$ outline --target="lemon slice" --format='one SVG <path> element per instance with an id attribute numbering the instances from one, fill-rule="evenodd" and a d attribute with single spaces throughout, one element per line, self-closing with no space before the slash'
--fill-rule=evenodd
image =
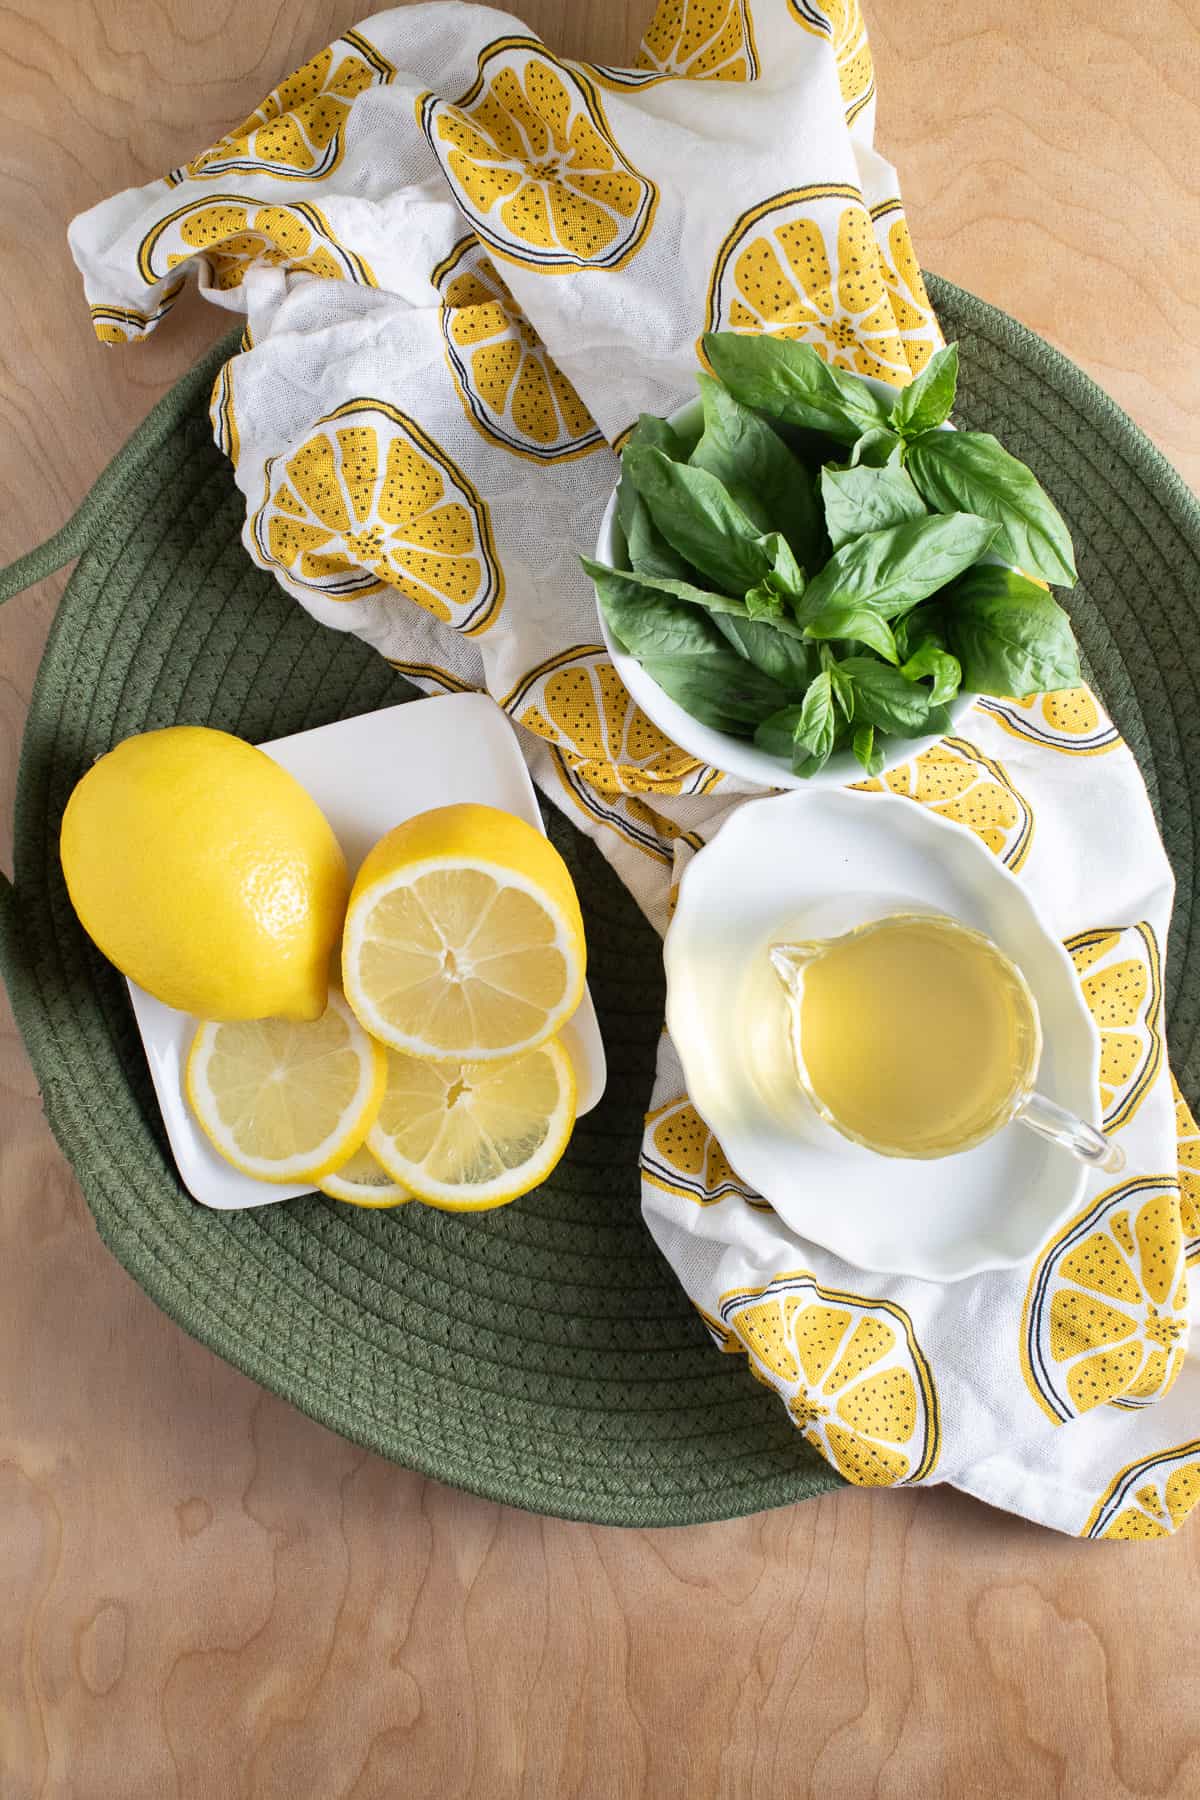
<path id="1" fill-rule="evenodd" d="M 559 854 L 541 833 L 514 815 L 487 806 L 464 804 L 427 811 L 391 831 L 370 852 L 354 883 L 343 941 L 344 992 L 364 1028 L 388 1045 L 412 1055 L 463 1062 L 508 1057 L 541 1044 L 558 1031 L 578 1006 L 583 992 L 586 955 L 582 920 L 572 880 Z"/>
<path id="2" fill-rule="evenodd" d="M 550 1174 L 566 1148 L 575 1121 L 576 1083 L 572 1062 L 556 1039 L 505 1061 L 447 1063 L 389 1051 L 387 1084 L 379 1113 L 367 1137 L 368 1147 L 391 1176 L 429 1204 L 450 1210 L 471 1211 L 500 1206 L 531 1190 Z"/>
<path id="3" fill-rule="evenodd" d="M 390 1176 L 364 1143 L 337 1169 L 321 1178 L 318 1184 L 320 1191 L 337 1200 L 366 1208 L 380 1209 L 398 1206 L 412 1199 L 411 1193 Z"/>
<path id="4" fill-rule="evenodd" d="M 325 1013 L 309 1023 L 275 1019 L 200 1024 L 193 1041 L 186 1068 L 185 1087 L 195 1117 L 218 1153 L 239 1170 L 270 1183 L 317 1182 L 345 1162 L 361 1144 L 378 1110 L 387 1075 L 385 1051 L 365 1034 L 342 996 L 331 989 Z"/>

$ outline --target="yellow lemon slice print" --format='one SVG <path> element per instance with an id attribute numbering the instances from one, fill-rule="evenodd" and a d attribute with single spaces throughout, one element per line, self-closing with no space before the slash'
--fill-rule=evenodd
<path id="1" fill-rule="evenodd" d="M 723 780 L 720 773 L 679 748 L 637 707 L 602 647 L 584 646 L 550 659 L 527 673 L 503 704 L 512 718 L 551 746 L 556 775 L 574 805 L 588 818 L 601 823 L 656 860 L 670 862 L 672 852 L 663 837 L 664 821 L 642 802 L 627 797 L 641 795 L 666 797 L 709 793 Z"/>
<path id="2" fill-rule="evenodd" d="M 1043 1412 L 1055 1423 L 1069 1420 L 1103 1403 L 1139 1408 L 1159 1398 L 1171 1387 L 1183 1362 L 1188 1327 L 1186 1281 L 1178 1189 L 1172 1177 L 1142 1177 L 1120 1184 L 1086 1205 L 1054 1238 L 1035 1266 L 1023 1308 L 1021 1358 L 1027 1386 Z"/>
<path id="3" fill-rule="evenodd" d="M 805 1439 L 855 1485 L 880 1486 L 921 1480 L 933 1470 L 939 1450 L 938 1406 L 931 1373 L 915 1339 L 908 1315 L 895 1304 L 821 1287 L 812 1275 L 802 1271 L 778 1277 L 764 1288 L 737 1292 L 722 1299 L 719 1320 L 747 1348 L 752 1370 L 778 1391 Z"/>
<path id="4" fill-rule="evenodd" d="M 357 600 L 393 588 L 470 637 L 488 629 L 498 615 L 503 597 L 502 573 L 494 551 L 489 509 L 463 473 L 414 421 L 381 400 L 353 400 L 317 422 L 313 435 L 294 453 L 267 462 L 265 500 L 251 522 L 255 558 L 299 592 L 335 601 Z"/>
<path id="5" fill-rule="evenodd" d="M 746 82 L 758 77 L 759 66 L 747 0 L 663 0 L 648 29 L 636 61 L 639 68 L 665 76 Z"/>
<path id="6" fill-rule="evenodd" d="M 441 325 L 449 365 L 468 418 L 485 436 L 517 454 L 539 462 L 575 458 L 603 446 L 604 438 L 569 380 L 560 372 L 475 237 L 468 235 L 433 273 L 432 281 L 442 300 Z"/>
<path id="7" fill-rule="evenodd" d="M 1099 1030 L 1101 1047 L 1100 1096 L 1105 1131 L 1114 1132 L 1130 1122 L 1157 1077 L 1163 1060 L 1161 965 L 1152 927 L 1143 922 L 1129 927 L 1098 928 L 1072 936 L 1065 942 L 1080 978 L 1084 998 Z"/>
<path id="8" fill-rule="evenodd" d="M 1171 1078 L 1175 1109 L 1182 1228 L 1188 1241 L 1187 1256 L 1190 1262 L 1200 1251 L 1200 1129 L 1189 1106 L 1172 1074 Z"/>
<path id="9" fill-rule="evenodd" d="M 943 817 L 967 826 L 1011 871 L 1020 870 L 1030 852 L 1035 820 L 1029 803 L 1015 788 L 1001 764 L 983 755 L 975 746 L 959 738 L 947 738 L 925 753 L 889 772 L 886 777 L 854 784 L 859 791 L 892 793 L 913 799 Z"/>
<path id="10" fill-rule="evenodd" d="M 1200 1442 L 1194 1441 L 1140 1459 L 1121 1470 L 1094 1508 L 1080 1536 L 1119 1540 L 1159 1539 L 1170 1535 L 1184 1520 L 1200 1499 Z"/>
<path id="11" fill-rule="evenodd" d="M 859 0 L 792 0 L 787 0 L 792 16 L 806 29 L 828 37 L 832 43 L 836 60 L 840 90 L 845 107 L 847 124 L 852 122 L 868 103 L 875 91 L 873 63 Z"/>
<path id="12" fill-rule="evenodd" d="M 894 198 L 874 205 L 870 214 L 880 252 L 882 276 L 907 361 L 913 374 L 920 373 L 934 352 L 944 341 L 934 313 L 915 253 L 900 199 Z"/>
<path id="13" fill-rule="evenodd" d="M 884 280 L 881 255 L 872 220 L 855 188 L 825 185 L 794 189 L 770 198 L 741 215 L 719 250 L 710 282 L 705 329 L 764 332 L 808 343 L 831 365 L 903 387 L 912 375 Z"/>
<path id="14" fill-rule="evenodd" d="M 210 397 L 209 416 L 217 446 L 229 458 L 236 468 L 240 455 L 240 438 L 234 406 L 233 384 L 235 357 L 231 357 L 219 370 L 214 382 Z"/>
<path id="15" fill-rule="evenodd" d="M 339 242 L 324 215 L 312 204 L 263 204 L 239 195 L 217 194 L 200 201 L 192 200 L 156 222 L 139 245 L 138 267 L 147 284 L 158 282 L 191 259 L 201 255 L 209 265 L 213 286 L 224 292 L 241 286 L 247 270 L 255 263 L 368 286 L 378 285 L 366 261 Z"/>
<path id="16" fill-rule="evenodd" d="M 1089 689 L 1082 687 L 1013 700 L 985 698 L 979 702 L 981 708 L 1012 736 L 1065 754 L 1089 756 L 1103 754 L 1121 745 L 1119 733 L 1100 707 Z"/>
<path id="17" fill-rule="evenodd" d="M 678 747 L 638 708 L 602 649 L 570 652 L 530 672 L 505 705 L 522 725 L 552 743 L 563 746 L 584 781 L 609 793 L 642 793 L 668 795 L 707 791 L 709 767 Z"/>
<path id="18" fill-rule="evenodd" d="M 732 1169 L 720 1145 L 685 1094 L 648 1113 L 640 1167 L 644 1179 L 660 1189 L 705 1207 L 735 1195 L 757 1210 L 771 1210 L 768 1203 L 742 1182 Z"/>
<path id="19" fill-rule="evenodd" d="M 552 272 L 582 268 L 615 269 L 625 265 L 646 240 L 657 202 L 657 189 L 628 163 L 613 140 L 594 87 L 579 69 L 566 67 L 532 39 L 513 37 L 499 39 L 480 55 L 478 79 L 456 105 L 426 93 L 418 103 L 418 117 L 459 206 L 482 239 L 502 258 L 529 268 Z"/>
<path id="20" fill-rule="evenodd" d="M 95 334 L 100 342 L 112 345 L 143 342 L 170 310 L 185 285 L 185 278 L 181 276 L 164 288 L 156 305 L 145 310 L 115 304 L 99 303 L 91 305 L 89 310 Z"/>
<path id="21" fill-rule="evenodd" d="M 745 1354 L 745 1347 L 737 1335 L 714 1318 L 693 1300 L 693 1305 L 713 1341 L 714 1345 L 724 1354 Z"/>
<path id="22" fill-rule="evenodd" d="M 242 171 L 260 173 L 279 179 L 315 181 L 327 177 L 342 161 L 345 127 L 354 99 L 369 87 L 389 83 L 395 76 L 394 66 L 358 32 L 351 30 L 280 83 L 250 116 L 207 150 L 167 178 L 173 186 L 187 178 L 211 178 Z"/>

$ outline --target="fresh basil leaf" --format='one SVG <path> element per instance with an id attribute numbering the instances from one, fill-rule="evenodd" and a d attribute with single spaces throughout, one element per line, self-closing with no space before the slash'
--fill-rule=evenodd
<path id="1" fill-rule="evenodd" d="M 805 623 L 833 603 L 867 605 L 888 619 L 898 617 L 970 567 L 988 547 L 996 531 L 994 524 L 966 512 L 922 518 L 855 538 L 841 548 L 807 586 L 798 615 Z"/>
<path id="2" fill-rule="evenodd" d="M 723 610 L 712 613 L 715 624 L 728 643 L 751 663 L 792 693 L 802 693 L 817 670 L 817 656 L 813 646 L 768 622 L 745 618 Z M 799 629 L 791 624 L 791 632 Z"/>
<path id="3" fill-rule="evenodd" d="M 790 762 L 797 727 L 799 723 L 802 709 L 799 704 L 791 704 L 773 713 L 758 725 L 754 734 L 754 745 L 768 754 Z"/>
<path id="4" fill-rule="evenodd" d="M 744 597 L 745 608 L 750 618 L 767 622 L 780 621 L 790 617 L 782 593 L 769 580 L 765 580 L 749 590 Z"/>
<path id="5" fill-rule="evenodd" d="M 837 727 L 831 675 L 826 670 L 814 678 L 805 696 L 795 728 L 792 755 L 793 772 L 803 775 L 811 775 L 826 764 L 833 750 Z"/>
<path id="6" fill-rule="evenodd" d="M 930 697 L 934 705 L 942 705 L 953 699 L 959 691 L 962 683 L 962 666 L 957 658 L 930 638 L 925 640 L 901 665 L 901 674 L 912 682 L 932 677 Z"/>
<path id="7" fill-rule="evenodd" d="M 864 465 L 845 469 L 828 466 L 821 470 L 820 484 L 826 527 L 835 552 L 858 536 L 887 529 L 913 519 L 927 516 L 928 509 L 906 471 L 899 467 L 873 467 Z"/>
<path id="8" fill-rule="evenodd" d="M 869 657 L 851 657 L 841 660 L 840 670 L 852 681 L 855 695 L 855 716 L 863 722 L 902 736 L 918 735 L 931 728 L 930 719 L 942 717 L 940 709 L 936 708 L 927 689 L 906 679 L 899 670 Z"/>
<path id="9" fill-rule="evenodd" d="M 693 654 L 673 653 L 641 659 L 643 668 L 665 693 L 700 723 L 735 737 L 751 738 L 759 721 L 777 709 L 786 691 L 725 644 L 719 653 L 710 652 L 701 658 Z"/>
<path id="10" fill-rule="evenodd" d="M 849 464 L 844 466 L 855 468 L 862 466 L 871 467 L 899 466 L 903 449 L 903 439 L 889 427 L 875 427 L 863 433 L 854 444 Z"/>
<path id="11" fill-rule="evenodd" d="M 852 679 L 843 673 L 841 666 L 834 657 L 830 656 L 825 666 L 829 676 L 834 697 L 847 723 L 852 722 L 854 715 L 854 689 Z"/>
<path id="12" fill-rule="evenodd" d="M 888 407 L 864 380 L 829 366 L 812 346 L 766 333 L 710 332 L 702 340 L 704 354 L 717 377 L 738 401 L 784 423 L 815 429 L 850 445 L 866 430 L 887 425 Z"/>
<path id="13" fill-rule="evenodd" d="M 599 604 L 612 635 L 644 668 L 669 696 L 700 722 L 734 735 L 751 737 L 756 724 L 786 703 L 787 690 L 749 662 L 727 643 L 704 607 L 653 589 L 644 578 L 590 564 Z"/>
<path id="14" fill-rule="evenodd" d="M 948 589 L 908 613 L 892 625 L 902 664 L 928 642 L 942 649 L 949 649 L 944 625 L 945 597 L 953 589 Z"/>
<path id="15" fill-rule="evenodd" d="M 884 618 L 869 606 L 852 603 L 830 603 L 814 618 L 809 620 L 804 629 L 808 637 L 818 640 L 833 640 L 844 639 L 863 644 L 874 650 L 889 663 L 898 664 L 899 657 L 892 631 Z"/>
<path id="16" fill-rule="evenodd" d="M 617 517 L 625 537 L 629 561 L 634 570 L 656 576 L 686 580 L 695 572 L 658 530 L 644 501 L 638 492 L 623 462 L 617 493 Z M 678 462 L 686 460 L 686 446 L 675 428 L 665 419 L 647 413 L 640 416 L 626 442 L 625 448 L 654 447 Z"/>
<path id="17" fill-rule="evenodd" d="M 622 462 L 660 532 L 679 554 L 722 590 L 739 597 L 770 573 L 777 573 L 784 582 L 790 574 L 803 580 L 789 547 L 779 533 L 763 534 L 716 478 L 704 470 L 675 462 L 654 447 L 628 447 Z"/>
<path id="18" fill-rule="evenodd" d="M 609 568 L 582 558 L 586 570 L 594 582 L 598 604 L 613 636 L 622 647 L 641 660 L 651 656 L 677 653 L 703 655 L 707 648 L 726 649 L 706 607 L 661 589 L 656 579 Z"/>
<path id="19" fill-rule="evenodd" d="M 783 760 L 790 760 L 795 773 L 811 776 L 827 762 L 836 742 L 837 726 L 830 671 L 823 671 L 812 682 L 802 704 L 792 704 L 772 714 L 757 727 L 754 737 L 756 747 Z"/>
<path id="20" fill-rule="evenodd" d="M 628 451 L 640 448 L 656 448 L 675 461 L 683 462 L 687 461 L 688 449 L 680 432 L 667 420 L 651 413 L 642 413 L 627 438 L 622 450 L 622 459 Z"/>
<path id="21" fill-rule="evenodd" d="M 763 533 L 779 528 L 801 565 L 814 566 L 820 541 L 820 522 L 811 475 L 772 428 L 713 378 L 701 373 L 699 380 L 704 416 L 704 432 L 689 461 L 717 478 Z"/>
<path id="22" fill-rule="evenodd" d="M 749 621 L 754 617 L 745 601 L 736 597 L 702 588 L 690 581 L 652 575 L 634 570 L 617 570 L 587 557 L 580 557 L 581 565 L 599 589 L 604 576 L 618 575 L 644 592 L 647 603 L 653 604 L 659 595 L 684 601 L 714 615 L 729 615 L 739 620 Z M 776 633 L 801 642 L 805 641 L 805 631 L 781 603 L 780 613 L 765 624 Z"/>
<path id="23" fill-rule="evenodd" d="M 852 740 L 853 753 L 860 764 L 869 776 L 875 777 L 882 771 L 886 758 L 884 752 L 876 743 L 876 729 L 874 725 L 864 724 L 855 729 Z"/>
<path id="24" fill-rule="evenodd" d="M 786 600 L 797 601 L 807 585 L 805 572 L 797 562 L 786 536 L 779 532 L 771 532 L 761 539 L 763 556 L 769 559 L 770 565 L 763 578 L 763 582 Z"/>
<path id="25" fill-rule="evenodd" d="M 617 490 L 617 519 L 624 534 L 629 562 L 635 571 L 653 576 L 684 580 L 694 573 L 690 565 L 667 541 L 658 530 L 644 501 L 638 493 L 627 473 L 623 472 Z"/>
<path id="26" fill-rule="evenodd" d="M 938 430 L 924 433 L 909 443 L 905 455 L 906 466 L 926 502 L 944 514 L 962 509 L 994 521 L 999 529 L 992 547 L 997 555 L 1031 575 L 1066 586 L 1074 586 L 1077 576 L 1070 533 L 1066 524 L 1030 469 L 1011 455 L 990 434 Z"/>
<path id="27" fill-rule="evenodd" d="M 892 425 L 904 438 L 911 438 L 941 425 L 950 415 L 956 394 L 959 366 L 957 344 L 951 344 L 935 352 L 919 375 L 901 391 L 890 415 Z"/>
<path id="28" fill-rule="evenodd" d="M 1040 692 L 1075 687 L 1082 681 L 1078 653 L 1069 619 L 1060 605 L 1043 588 L 1008 569 L 990 564 L 969 570 L 947 595 L 946 618 L 951 647 L 961 663 L 963 686 L 982 693 L 1019 698 Z"/>
<path id="29" fill-rule="evenodd" d="M 612 570 L 587 558 L 580 558 L 585 569 L 597 586 L 598 594 L 607 575 L 623 573 L 644 592 L 646 602 L 652 606 L 663 596 L 698 607 L 711 617 L 719 632 L 738 654 L 790 692 L 803 692 L 819 666 L 817 652 L 773 589 L 768 589 L 779 606 L 778 614 L 756 619 L 747 603 L 730 596 L 713 593 L 686 582 Z"/>

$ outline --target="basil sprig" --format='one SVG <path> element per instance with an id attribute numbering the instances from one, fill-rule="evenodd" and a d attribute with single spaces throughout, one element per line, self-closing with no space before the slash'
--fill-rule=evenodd
<path id="1" fill-rule="evenodd" d="M 987 434 L 947 430 L 959 373 L 956 345 L 937 351 L 912 383 L 886 399 L 858 376 L 831 366 L 811 346 L 779 337 L 721 332 L 702 340 L 711 373 L 700 376 L 704 429 L 683 432 L 646 414 L 625 445 L 615 511 L 629 566 L 619 570 L 585 559 L 609 632 L 686 712 L 718 731 L 749 739 L 808 776 L 845 748 L 869 775 L 878 773 L 894 740 L 944 733 L 950 723 L 946 705 L 964 690 L 1015 697 L 1079 684 L 1079 657 L 1067 614 L 1036 577 L 1069 585 L 1077 578 L 1068 528 L 1031 471 Z"/>

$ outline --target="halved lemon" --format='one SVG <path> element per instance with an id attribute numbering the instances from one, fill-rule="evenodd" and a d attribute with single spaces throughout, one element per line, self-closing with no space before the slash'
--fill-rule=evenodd
<path id="1" fill-rule="evenodd" d="M 575 1120 L 576 1080 L 571 1060 L 556 1039 L 505 1061 L 449 1063 L 389 1051 L 387 1083 L 379 1113 L 368 1135 L 367 1146 L 391 1176 L 428 1204 L 454 1211 L 482 1210 L 506 1204 L 540 1184 L 558 1163 L 568 1143 Z"/>
<path id="2" fill-rule="evenodd" d="M 334 1199 L 365 1208 L 380 1209 L 398 1206 L 413 1199 L 413 1195 L 389 1175 L 364 1143 L 337 1169 L 323 1177 L 317 1185 L 322 1192 Z"/>
<path id="3" fill-rule="evenodd" d="M 509 1057 L 545 1042 L 563 1026 L 583 997 L 586 955 L 582 919 L 572 880 L 560 855 L 539 831 L 515 815 L 482 805 L 462 804 L 428 811 L 395 828 L 373 848 L 358 873 L 347 914 L 343 946 L 343 991 L 365 1029 L 389 1046 L 415 1056 L 473 1062 Z"/>
<path id="4" fill-rule="evenodd" d="M 379 1107 L 387 1076 L 386 1053 L 362 1029 L 343 997 L 331 988 L 325 1013 L 311 1022 L 269 1019 L 200 1024 L 190 1049 L 185 1076 L 186 1096 L 202 1129 L 220 1155 L 238 1169 L 268 1183 L 317 1182 L 344 1163 L 362 1143 Z"/>

